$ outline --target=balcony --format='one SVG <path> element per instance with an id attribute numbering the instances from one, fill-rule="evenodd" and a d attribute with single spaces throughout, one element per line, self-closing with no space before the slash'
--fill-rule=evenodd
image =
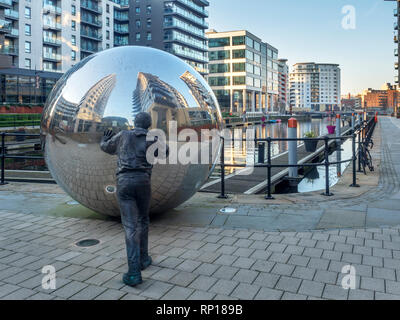
<path id="1" fill-rule="evenodd" d="M 85 37 L 94 40 L 98 41 L 102 41 L 102 35 L 97 32 L 94 32 L 89 30 L 81 29 L 81 33 L 80 33 L 82 37 Z"/>
<path id="2" fill-rule="evenodd" d="M 127 12 L 126 14 L 116 11 L 114 11 L 114 20 L 120 21 L 121 22 L 125 22 L 129 21 L 129 16 Z"/>
<path id="3" fill-rule="evenodd" d="M 14 55 L 18 55 L 18 48 L 14 46 L 6 45 L 2 45 L 4 46 L 0 47 L 0 54 Z"/>
<path id="4" fill-rule="evenodd" d="M 399 64 L 397 63 L 395 63 L 395 70 L 398 70 Z"/>
<path id="5" fill-rule="evenodd" d="M 394 55 L 397 56 L 398 56 L 398 49 L 395 49 L 394 51 Z"/>
<path id="6" fill-rule="evenodd" d="M 43 5 L 43 12 L 46 14 L 52 14 L 61 15 L 62 11 L 63 10 L 59 7 L 53 5 L 53 4 L 46 2 Z"/>
<path id="7" fill-rule="evenodd" d="M 9 9 L 5 9 L 4 12 L 5 17 L 15 20 L 18 20 L 19 18 L 19 12 L 14 10 Z"/>
<path id="8" fill-rule="evenodd" d="M 82 15 L 81 18 L 81 23 L 89 24 L 90 25 L 100 28 L 102 26 L 102 22 L 99 20 L 91 18 L 90 16 Z"/>
<path id="9" fill-rule="evenodd" d="M 91 53 L 95 53 L 101 51 L 100 46 L 96 46 L 88 44 L 81 44 L 81 50 L 82 52 Z"/>
<path id="10" fill-rule="evenodd" d="M 398 15 L 398 9 L 396 9 L 398 8 L 394 9 L 394 16 L 397 17 Z"/>
<path id="11" fill-rule="evenodd" d="M 95 3 L 91 1 L 90 1 L 85 0 L 81 1 L 81 8 L 83 8 L 89 11 L 91 11 L 98 14 L 102 14 L 102 7 L 100 7 Z"/>
<path id="12" fill-rule="evenodd" d="M 394 36 L 394 42 L 397 43 L 398 43 L 398 39 L 397 36 Z"/>
<path id="13" fill-rule="evenodd" d="M 44 20 L 43 23 L 44 30 L 45 29 L 51 29 L 56 30 L 58 31 L 62 29 L 61 23 L 56 22 L 52 21 L 48 21 Z"/>
<path id="14" fill-rule="evenodd" d="M 114 32 L 116 33 L 123 34 L 127 34 L 129 33 L 129 29 L 126 27 L 117 27 L 117 25 L 115 25 L 114 28 Z"/>
<path id="15" fill-rule="evenodd" d="M 205 18 L 200 18 L 192 13 L 182 9 L 179 7 L 175 5 L 171 5 L 171 6 L 165 8 L 164 11 L 167 14 L 175 14 L 187 20 L 191 23 L 193 23 L 201 27 L 202 28 L 208 29 L 209 25 L 204 19 Z"/>
<path id="16" fill-rule="evenodd" d="M 47 52 L 43 52 L 43 59 L 54 61 L 61 61 L 61 55 L 56 53 Z"/>
<path id="17" fill-rule="evenodd" d="M 52 72 L 61 72 L 61 68 L 60 67 L 54 68 L 52 68 L 48 66 L 44 65 L 43 67 L 43 71 Z"/>
<path id="18" fill-rule="evenodd" d="M 47 37 L 43 37 L 43 42 L 44 44 L 48 44 L 58 46 L 62 45 L 61 44 L 61 40 L 57 38 Z"/>
<path id="19" fill-rule="evenodd" d="M 399 78 L 400 77 L 396 76 L 394 77 L 395 83 L 399 83 Z"/>
<path id="20" fill-rule="evenodd" d="M 6 8 L 11 8 L 12 6 L 12 0 L 0 0 L 0 7 L 3 6 L 8 7 Z"/>
<path id="21" fill-rule="evenodd" d="M 0 33 L 10 33 L 12 29 L 12 26 L 11 22 L 1 19 L 0 20 Z"/>
<path id="22" fill-rule="evenodd" d="M 196 5 L 193 1 L 189 0 L 179 0 L 175 1 L 183 5 L 199 13 L 205 17 L 209 17 L 209 12 L 203 7 Z"/>
<path id="23" fill-rule="evenodd" d="M 396 21 L 394 24 L 394 30 L 398 30 L 398 24 Z"/>

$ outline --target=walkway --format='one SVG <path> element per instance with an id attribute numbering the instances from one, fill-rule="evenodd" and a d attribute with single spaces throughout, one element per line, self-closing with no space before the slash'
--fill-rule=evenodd
<path id="1" fill-rule="evenodd" d="M 379 131 L 383 139 L 381 146 L 382 153 L 375 151 L 374 156 L 378 164 L 381 153 L 383 158 L 379 166 L 380 178 L 377 173 L 359 177 L 362 188 L 350 189 L 342 182 L 333 189 L 335 196 L 329 201 L 315 193 L 294 197 L 282 196 L 267 206 L 261 196 L 237 196 L 230 199 L 229 205 L 238 208 L 233 216 L 215 213 L 227 203 L 210 199 L 205 206 L 204 199 L 198 196 L 178 209 L 153 219 L 150 235 L 150 250 L 155 263 L 144 272 L 144 283 L 136 288 L 125 287 L 121 281 L 121 273 L 126 271 L 124 239 L 120 222 L 105 219 L 74 204 L 69 197 L 53 186 L 42 186 L 13 183 L 0 189 L 0 299 L 400 299 L 400 197 L 398 176 L 400 172 L 400 143 L 396 140 L 400 133 L 400 120 L 382 118 Z M 44 290 L 41 285 L 43 275 L 41 271 L 46 264 L 56 267 L 57 285 L 56 290 Z M 356 290 L 342 289 L 342 267 L 352 265 L 356 272 Z M 83 238 L 95 238 L 101 241 L 99 245 L 88 248 L 79 248 L 73 244 Z M 278 229 L 293 229 L 285 232 L 268 231 L 267 219 Z M 319 214 L 319 230 L 303 231 L 313 224 Z M 11 202 L 10 195 L 21 202 Z M 364 226 L 358 226 L 363 220 Z"/>

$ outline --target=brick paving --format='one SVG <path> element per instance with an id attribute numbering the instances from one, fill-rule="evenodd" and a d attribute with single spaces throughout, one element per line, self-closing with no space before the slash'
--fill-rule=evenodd
<path id="1" fill-rule="evenodd" d="M 262 227 L 230 227 L 226 225 L 218 227 L 212 224 L 166 224 L 163 219 L 151 223 L 149 245 L 154 264 L 143 272 L 144 283 L 135 288 L 126 287 L 121 281 L 122 273 L 126 271 L 124 237 L 121 225 L 115 221 L 62 216 L 58 217 L 4 207 L 0 212 L 0 299 L 31 299 L 35 300 L 78 299 L 144 300 L 149 299 L 203 299 L 207 300 L 236 299 L 339 299 L 400 299 L 400 224 L 394 214 L 398 214 L 400 198 L 398 173 L 400 168 L 393 160 L 400 159 L 400 146 L 388 138 L 382 145 L 382 159 L 378 186 L 359 197 L 339 202 L 335 200 L 312 205 L 302 203 L 280 207 L 274 204 L 263 208 L 247 205 L 247 211 L 268 212 L 283 211 L 290 215 L 297 211 L 316 215 L 325 207 L 332 211 L 341 211 L 345 206 L 348 214 L 365 211 L 371 221 L 385 221 L 385 225 L 376 223 L 371 226 L 306 231 L 303 227 L 288 231 L 272 231 Z M 356 290 L 344 290 L 341 283 L 345 275 L 341 271 L 345 265 L 354 266 L 356 273 Z M 56 289 L 46 289 L 42 288 L 42 267 L 52 265 L 56 270 Z M 75 241 L 88 238 L 100 239 L 100 244 L 87 248 L 76 247 Z M 399 124 L 387 119 L 381 131 L 392 130 Z M 378 202 L 385 199 L 386 205 Z"/>

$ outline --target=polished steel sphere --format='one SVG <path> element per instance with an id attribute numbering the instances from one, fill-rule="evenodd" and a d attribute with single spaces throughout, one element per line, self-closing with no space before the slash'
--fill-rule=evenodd
<path id="1" fill-rule="evenodd" d="M 115 132 L 133 129 L 135 116 L 142 111 L 148 112 L 152 117 L 152 129 L 163 129 L 168 140 L 173 120 L 176 124 L 178 133 L 185 129 L 193 129 L 199 134 L 204 129 L 222 129 L 222 117 L 216 98 L 205 80 L 197 71 L 182 60 L 166 52 L 146 47 L 126 46 L 107 50 L 90 56 L 78 63 L 62 76 L 50 94 L 43 113 L 41 126 L 42 142 L 45 152 L 46 163 L 54 179 L 71 197 L 83 205 L 95 211 L 108 215 L 116 216 L 120 215 L 116 194 L 116 156 L 111 156 L 101 151 L 99 144 L 105 130 L 111 129 Z M 217 144 L 206 140 L 199 144 L 198 153 L 205 149 L 211 149 L 208 163 L 179 163 L 156 164 L 153 170 L 151 212 L 162 212 L 180 205 L 196 193 L 208 177 L 220 146 L 218 138 Z M 178 150 L 188 142 L 179 140 L 176 144 Z"/>

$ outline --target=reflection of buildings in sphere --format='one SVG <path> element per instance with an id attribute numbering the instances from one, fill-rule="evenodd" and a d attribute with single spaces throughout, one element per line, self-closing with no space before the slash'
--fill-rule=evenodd
<path id="1" fill-rule="evenodd" d="M 74 132 L 86 132 L 90 130 L 95 133 L 97 128 L 95 125 L 97 123 L 101 123 L 108 100 L 116 84 L 116 74 L 111 74 L 98 81 L 95 85 L 91 87 L 79 103 L 77 111 L 74 118 L 75 124 Z"/>
<path id="2" fill-rule="evenodd" d="M 111 156 L 101 151 L 99 145 L 103 131 L 108 128 L 116 132 L 132 128 L 134 118 L 137 112 L 144 111 L 149 112 L 153 119 L 152 128 L 162 130 L 168 134 L 168 121 L 175 120 L 178 133 L 185 129 L 192 129 L 196 131 L 204 125 L 206 120 L 212 128 L 220 128 L 221 120 L 220 113 L 213 110 L 212 103 L 205 103 L 208 99 L 215 100 L 214 95 L 201 76 L 181 60 L 165 52 L 146 47 L 121 47 L 100 52 L 83 61 L 80 66 L 67 73 L 57 85 L 44 110 L 41 130 L 45 139 L 45 157 L 50 172 L 59 185 L 73 198 L 88 208 L 107 215 L 119 216 L 119 208 L 115 193 L 110 193 L 110 186 L 115 186 L 116 156 Z M 176 207 L 191 197 L 208 177 L 210 166 L 202 164 L 173 164 L 168 161 L 167 165 L 155 165 L 153 170 L 151 212 L 160 212 Z M 193 79 L 185 81 L 181 78 L 189 69 Z M 204 86 L 204 92 L 194 92 L 201 89 L 200 84 Z M 218 112 L 218 103 L 214 106 Z"/>
<path id="3" fill-rule="evenodd" d="M 188 103 L 182 94 L 175 89 L 174 87 L 163 81 L 158 77 L 152 74 L 139 72 L 138 75 L 136 88 L 133 93 L 133 116 L 142 111 L 148 112 L 151 114 L 153 123 L 151 127 L 162 129 L 166 132 L 168 132 L 169 126 L 169 121 L 175 120 L 177 113 L 180 113 L 180 109 L 188 107 Z"/>

